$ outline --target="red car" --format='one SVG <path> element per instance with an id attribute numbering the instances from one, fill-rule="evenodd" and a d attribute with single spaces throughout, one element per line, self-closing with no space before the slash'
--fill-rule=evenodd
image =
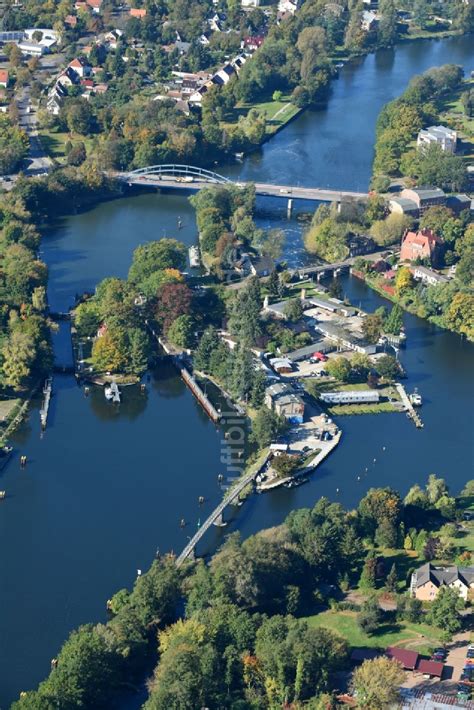
<path id="1" fill-rule="evenodd" d="M 324 353 L 318 351 L 313 354 L 313 358 L 321 362 L 325 362 L 329 359 L 328 358 Z"/>

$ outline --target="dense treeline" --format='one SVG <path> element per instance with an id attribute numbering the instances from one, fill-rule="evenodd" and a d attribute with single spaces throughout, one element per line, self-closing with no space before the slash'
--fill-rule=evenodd
<path id="1" fill-rule="evenodd" d="M 377 123 L 374 166 L 374 185 L 377 189 L 386 188 L 387 176 L 404 175 L 414 179 L 419 185 L 431 185 L 450 190 L 460 190 L 465 186 L 467 180 L 465 166 L 461 157 L 442 151 L 439 146 L 433 145 L 422 151 L 415 150 L 409 146 L 416 137 L 420 129 L 438 122 L 443 99 L 447 93 L 460 86 L 464 74 L 461 67 L 454 65 L 445 65 L 439 68 L 433 68 L 421 75 L 413 77 L 407 89 L 400 97 L 385 105 L 379 116 Z"/>
<path id="2" fill-rule="evenodd" d="M 119 691 L 138 683 L 155 649 L 159 651 L 159 663 L 150 687 L 146 710 L 210 707 L 269 709 L 290 702 L 296 707 L 327 707 L 333 687 L 333 673 L 345 665 L 348 646 L 340 636 L 322 628 L 310 627 L 303 617 L 318 610 L 360 579 L 360 587 L 370 591 L 381 584 L 392 590 L 396 589 L 397 571 L 384 565 L 383 554 L 375 554 L 375 550 L 404 547 L 417 552 L 419 560 L 458 559 L 459 551 L 453 543 L 454 520 L 462 515 L 443 480 L 431 475 L 425 489 L 414 485 L 403 502 L 391 488 L 370 489 L 355 511 L 345 511 L 341 505 L 323 498 L 312 508 L 292 512 L 281 526 L 264 531 L 242 542 L 237 534 L 231 535 L 207 565 L 201 561 L 178 571 L 171 557 L 156 559 L 149 572 L 138 579 L 131 593 L 122 589 L 110 599 L 111 618 L 107 624 L 86 625 L 73 632 L 64 645 L 48 679 L 13 705 L 14 710 L 52 708 L 109 707 Z M 459 628 L 455 597 L 446 594 L 426 615 L 426 621 L 448 630 Z M 360 615 L 360 625 L 370 633 L 371 616 L 382 614 L 369 598 Z M 418 620 L 422 611 L 403 596 L 399 600 L 399 614 Z M 472 494 L 473 483 L 466 486 L 465 495 Z"/>

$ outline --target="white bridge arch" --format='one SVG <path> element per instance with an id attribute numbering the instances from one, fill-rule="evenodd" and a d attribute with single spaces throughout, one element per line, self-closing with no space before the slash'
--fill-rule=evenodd
<path id="1" fill-rule="evenodd" d="M 230 179 L 217 173 L 195 166 L 175 164 L 161 164 L 137 169 L 128 173 L 127 176 L 132 178 L 142 176 L 177 177 L 189 177 L 196 178 L 201 182 L 207 182 L 215 184 L 233 184 Z"/>

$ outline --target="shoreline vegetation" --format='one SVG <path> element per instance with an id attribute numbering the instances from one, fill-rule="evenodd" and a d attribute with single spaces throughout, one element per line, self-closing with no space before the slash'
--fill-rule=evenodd
<path id="1" fill-rule="evenodd" d="M 370 489 L 353 511 L 322 498 L 312 507 L 291 512 L 282 524 L 241 541 L 238 533 L 231 534 L 209 561 L 188 562 L 178 569 L 172 556 L 159 556 L 147 572 L 138 577 L 131 590 L 121 589 L 107 602 L 108 622 L 84 625 L 71 633 L 54 662 L 48 678 L 34 691 L 23 692 L 11 710 L 36 710 L 56 704 L 89 707 L 107 707 L 119 699 L 126 679 L 128 688 L 140 687 L 152 663 L 157 663 L 143 710 L 167 710 L 175 706 L 178 689 L 181 707 L 275 707 L 291 700 L 295 707 L 337 707 L 336 688 L 340 686 L 340 671 L 351 674 L 350 652 L 358 648 L 408 647 L 429 656 L 441 644 L 450 644 L 455 634 L 467 626 L 462 612 L 466 604 L 452 589 L 445 589 L 432 601 L 423 603 L 409 595 L 411 573 L 425 563 L 469 565 L 474 553 L 474 523 L 467 519 L 474 509 L 474 481 L 468 482 L 458 498 L 453 496 L 441 479 L 431 474 L 425 487 L 414 485 L 403 500 L 397 492 L 389 487 Z M 389 688 L 396 701 L 401 678 L 397 673 Z M 370 688 L 370 680 L 361 681 L 357 670 L 354 681 Z M 285 668 L 285 678 L 279 678 L 277 667 Z"/>

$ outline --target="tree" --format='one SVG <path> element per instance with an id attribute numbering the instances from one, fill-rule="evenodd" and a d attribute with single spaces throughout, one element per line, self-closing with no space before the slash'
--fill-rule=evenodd
<path id="1" fill-rule="evenodd" d="M 70 131 L 78 133 L 85 136 L 91 132 L 93 119 L 91 105 L 81 97 L 70 101 L 65 108 L 67 126 Z"/>
<path id="2" fill-rule="evenodd" d="M 459 292 L 455 294 L 451 302 L 445 315 L 445 321 L 447 326 L 465 335 L 470 339 L 474 339 L 474 295 L 470 293 Z"/>
<path id="3" fill-rule="evenodd" d="M 440 499 L 442 497 L 446 495 L 448 490 L 445 482 L 443 478 L 439 478 L 434 474 L 429 474 L 428 481 L 426 487 L 426 491 L 430 505 L 435 505 Z"/>
<path id="4" fill-rule="evenodd" d="M 384 322 L 384 331 L 391 334 L 398 335 L 401 331 L 403 327 L 403 310 L 399 304 L 395 304 L 392 308 L 389 315 L 387 317 Z"/>
<path id="5" fill-rule="evenodd" d="M 270 444 L 286 426 L 286 422 L 275 413 L 265 407 L 261 407 L 258 411 L 252 423 L 252 431 L 251 436 L 253 441 L 255 441 L 260 448 L 264 448 Z"/>
<path id="6" fill-rule="evenodd" d="M 401 665 L 396 661 L 385 657 L 382 657 L 365 661 L 360 667 L 356 669 L 353 675 L 353 679 L 354 687 L 357 693 L 357 702 L 359 706 L 370 708 L 370 710 L 381 710 L 386 707 L 397 702 L 399 697 L 399 689 L 404 679 L 403 671 Z"/>
<path id="7" fill-rule="evenodd" d="M 326 369 L 329 374 L 336 379 L 342 382 L 347 382 L 350 378 L 352 369 L 350 361 L 346 358 L 342 356 L 337 357 L 329 359 L 326 365 Z"/>
<path id="8" fill-rule="evenodd" d="M 414 284 L 414 280 L 410 270 L 408 267 L 402 267 L 397 270 L 395 281 L 396 290 L 399 295 L 404 295 L 408 291 L 412 289 Z"/>
<path id="9" fill-rule="evenodd" d="M 93 345 L 91 358 L 94 368 L 101 372 L 121 372 L 127 365 L 124 354 L 116 337 L 108 330 L 102 337 L 96 338 Z"/>
<path id="10" fill-rule="evenodd" d="M 376 367 L 377 371 L 380 376 L 387 380 L 393 380 L 400 376 L 401 372 L 400 366 L 397 360 L 393 356 L 387 355 L 383 355 L 377 360 Z"/>
<path id="11" fill-rule="evenodd" d="M 192 347 L 194 339 L 194 321 L 191 315 L 181 315 L 174 320 L 168 329 L 167 336 L 171 343 L 184 349 Z"/>
<path id="12" fill-rule="evenodd" d="M 383 324 L 383 320 L 381 316 L 375 313 L 371 314 L 367 314 L 364 318 L 362 322 L 362 331 L 368 343 L 376 344 L 380 338 L 382 331 Z"/>
<path id="13" fill-rule="evenodd" d="M 329 262 L 336 262 L 345 259 L 349 253 L 349 249 L 347 245 L 347 238 L 350 233 L 350 225 L 337 221 L 331 217 L 328 217 L 319 224 L 314 222 L 304 237 L 305 247 L 309 252 L 315 254 Z"/>
<path id="14" fill-rule="evenodd" d="M 270 466 L 277 472 L 279 478 L 284 478 L 291 477 L 301 465 L 300 457 L 286 454 L 281 454 L 281 455 L 274 457 Z"/>
<path id="15" fill-rule="evenodd" d="M 303 307 L 300 299 L 295 298 L 287 301 L 284 306 L 284 314 L 286 318 L 290 321 L 294 322 L 298 322 L 302 318 L 303 312 Z"/>
<path id="16" fill-rule="evenodd" d="M 237 336 L 242 344 L 246 346 L 251 346 L 255 344 L 260 336 L 262 331 L 260 320 L 261 300 L 260 286 L 257 276 L 251 279 L 246 288 L 240 290 L 230 306 L 229 330 Z"/>
<path id="17" fill-rule="evenodd" d="M 394 563 L 391 568 L 389 573 L 387 576 L 385 585 L 387 590 L 392 593 L 396 593 L 398 585 L 398 578 L 397 573 L 396 564 Z"/>
<path id="18" fill-rule="evenodd" d="M 190 288 L 185 283 L 167 283 L 162 286 L 157 295 L 155 311 L 155 316 L 158 322 L 162 325 L 163 331 L 166 335 L 172 323 L 180 316 L 190 314 L 193 294 Z"/>
<path id="19" fill-rule="evenodd" d="M 412 220 L 405 215 L 401 215 L 396 213 L 392 213 L 384 219 L 375 221 L 370 228 L 370 234 L 376 243 L 380 246 L 385 246 L 400 242 L 402 236 L 406 230 L 412 226 Z"/>
<path id="20" fill-rule="evenodd" d="M 436 596 L 427 615 L 427 619 L 430 624 L 439 628 L 451 634 L 453 634 L 461 628 L 461 620 L 459 612 L 464 606 L 464 602 L 459 595 L 458 590 L 450 587 L 444 586 L 440 587 Z"/>
<path id="21" fill-rule="evenodd" d="M 373 594 L 363 603 L 362 608 L 357 617 L 357 621 L 359 626 L 364 633 L 370 635 L 376 632 L 383 616 L 377 599 Z"/>
<path id="22" fill-rule="evenodd" d="M 195 369 L 199 370 L 206 373 L 210 371 L 210 361 L 212 353 L 216 350 L 220 342 L 217 332 L 213 326 L 209 326 L 204 332 L 195 351 L 193 360 Z"/>
<path id="23" fill-rule="evenodd" d="M 174 239 L 164 238 L 159 240 L 140 245 L 135 250 L 133 256 L 132 264 L 129 270 L 128 278 L 131 283 L 138 285 L 144 281 L 150 276 L 156 272 L 171 269 L 181 270 L 185 267 L 186 261 L 186 248 L 183 244 Z"/>
<path id="24" fill-rule="evenodd" d="M 365 560 L 359 582 L 359 586 L 363 589 L 371 589 L 375 588 L 376 582 L 376 568 L 377 564 L 374 552 L 369 552 Z"/>
<path id="25" fill-rule="evenodd" d="M 31 369 L 35 358 L 36 352 L 34 340 L 31 336 L 18 330 L 14 330 L 11 334 L 2 350 L 3 362 L 2 368 L 4 377 L 5 384 L 16 390 L 22 388 L 26 383 L 31 373 Z"/>

